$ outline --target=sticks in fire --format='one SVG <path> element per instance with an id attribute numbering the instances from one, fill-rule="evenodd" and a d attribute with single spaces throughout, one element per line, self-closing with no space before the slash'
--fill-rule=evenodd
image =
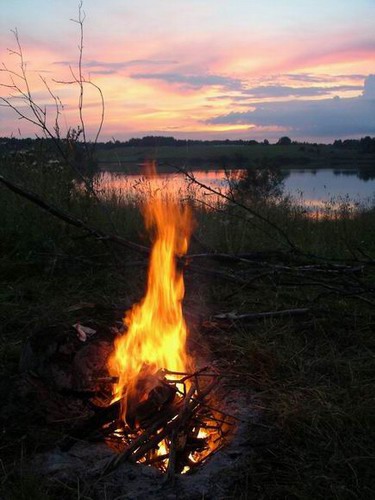
<path id="1" fill-rule="evenodd" d="M 126 461 L 148 465 L 154 465 L 166 473 L 166 480 L 173 481 L 176 473 L 183 473 L 193 469 L 204 462 L 225 443 L 226 438 L 233 428 L 234 418 L 212 407 L 212 391 L 217 387 L 220 377 L 218 373 L 206 367 L 194 373 L 181 373 L 162 370 L 157 374 L 159 383 L 173 394 L 173 398 L 167 398 L 167 402 L 160 405 L 156 411 L 151 403 L 149 408 L 153 408 L 152 415 L 147 416 L 143 415 L 141 420 L 132 428 L 126 423 L 116 431 L 125 446 L 119 454 L 109 461 L 103 473 L 108 473 Z M 209 407 L 207 404 L 209 395 L 211 395 Z M 153 398 L 150 394 L 148 399 Z"/>

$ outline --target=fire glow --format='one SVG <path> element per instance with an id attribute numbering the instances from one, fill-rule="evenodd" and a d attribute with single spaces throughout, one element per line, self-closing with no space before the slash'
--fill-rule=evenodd
<path id="1" fill-rule="evenodd" d="M 164 472 L 170 474 L 187 472 L 203 462 L 223 445 L 230 423 L 223 412 L 213 410 L 207 403 L 213 403 L 206 398 L 218 382 L 218 374 L 208 367 L 197 369 L 193 359 L 186 351 L 187 327 L 183 316 L 182 303 L 185 291 L 183 275 L 176 262 L 176 257 L 183 257 L 187 251 L 192 229 L 192 216 L 188 206 L 179 205 L 174 198 L 163 197 L 160 193 L 150 197 L 143 210 L 147 230 L 153 232 L 154 238 L 150 259 L 146 294 L 140 303 L 134 305 L 124 318 L 124 332 L 115 342 L 114 352 L 109 361 L 109 373 L 115 380 L 112 403 L 120 402 L 120 427 L 114 429 L 114 435 L 123 439 L 124 447 L 120 455 L 139 463 L 154 465 Z"/>

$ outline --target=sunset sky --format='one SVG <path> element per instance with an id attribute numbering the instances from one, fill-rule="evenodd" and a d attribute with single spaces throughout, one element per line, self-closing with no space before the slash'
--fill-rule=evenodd
<path id="1" fill-rule="evenodd" d="M 85 12 L 84 74 L 101 88 L 105 98 L 105 123 L 100 140 L 125 139 L 147 135 L 172 135 L 178 138 L 237 138 L 275 141 L 283 134 L 297 140 L 329 142 L 336 138 L 375 136 L 375 0 L 263 0 L 259 2 L 248 0 L 113 0 L 102 1 L 86 0 L 83 7 Z M 78 58 L 79 27 L 70 20 L 78 15 L 78 0 L 12 0 L 1 4 L 0 35 L 0 58 L 9 69 L 17 70 L 18 58 L 5 50 L 17 47 L 10 29 L 17 28 L 27 64 L 28 73 L 35 100 L 42 106 L 47 105 L 52 125 L 53 109 L 51 99 L 39 76 L 43 76 L 65 105 L 60 124 L 63 130 L 78 124 L 77 108 L 78 87 L 53 81 L 71 79 L 69 66 L 76 70 Z M 0 111 L 0 136 L 34 136 L 37 130 L 25 122 L 18 120 L 12 111 L 3 107 Z M 85 99 L 85 121 L 91 134 L 95 134 L 100 117 L 99 96 L 88 87 Z M 7 73 L 1 72 L 0 83 L 9 84 Z M 0 95 L 8 96 L 8 89 L 1 88 Z"/>

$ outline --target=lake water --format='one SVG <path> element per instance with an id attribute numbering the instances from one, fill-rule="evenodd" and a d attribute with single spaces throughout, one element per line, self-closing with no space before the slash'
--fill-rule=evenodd
<path id="1" fill-rule="evenodd" d="M 365 171 L 355 170 L 321 169 L 317 170 L 305 169 L 297 170 L 282 170 L 282 182 L 279 186 L 283 194 L 291 196 L 300 204 L 312 210 L 318 210 L 328 203 L 334 206 L 341 202 L 359 203 L 366 205 L 375 204 L 375 171 L 371 173 Z M 181 198 L 192 197 L 209 206 L 214 206 L 221 198 L 208 190 L 190 183 L 180 174 L 173 173 L 162 174 L 155 179 L 150 180 L 139 174 L 133 174 L 113 173 L 106 171 L 100 175 L 99 187 L 102 191 L 103 196 L 109 196 L 112 191 L 118 195 L 138 201 L 156 190 L 170 193 Z M 225 172 L 224 170 L 194 170 L 194 176 L 198 182 L 223 193 L 228 193 L 230 183 L 240 179 L 246 174 L 246 170 L 233 170 Z M 247 185 L 251 187 L 251 178 Z"/>
<path id="2" fill-rule="evenodd" d="M 338 170 L 329 169 L 311 170 L 305 169 L 303 170 L 291 170 L 284 182 L 284 192 L 292 195 L 293 197 L 300 198 L 303 203 L 309 206 L 318 207 L 323 205 L 332 200 L 338 201 L 348 199 L 353 202 L 357 202 L 367 205 L 375 202 L 375 169 L 371 177 L 364 172 L 359 170 Z"/>

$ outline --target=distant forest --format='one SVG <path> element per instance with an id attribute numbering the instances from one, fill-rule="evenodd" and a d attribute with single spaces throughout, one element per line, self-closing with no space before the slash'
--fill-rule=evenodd
<path id="1" fill-rule="evenodd" d="M 156 136 L 151 135 L 140 138 L 132 138 L 127 141 L 114 140 L 105 142 L 97 142 L 98 149 L 105 150 L 122 147 L 126 148 L 139 147 L 163 147 L 167 146 L 174 147 L 181 147 L 202 145 L 207 146 L 219 146 L 223 145 L 244 146 L 262 145 L 267 146 L 272 146 L 266 138 L 264 141 L 259 142 L 255 140 L 207 140 L 175 139 L 174 137 Z M 293 141 L 289 137 L 285 136 L 276 141 L 276 145 L 305 145 L 325 147 L 332 147 L 344 150 L 354 150 L 365 153 L 375 153 L 375 137 L 366 136 L 360 139 L 355 139 L 335 140 L 332 145 Z M 11 151 L 16 151 L 28 149 L 34 147 L 43 141 L 44 146 L 52 143 L 52 139 L 30 138 L 0 137 L 0 153 L 5 153 Z"/>

